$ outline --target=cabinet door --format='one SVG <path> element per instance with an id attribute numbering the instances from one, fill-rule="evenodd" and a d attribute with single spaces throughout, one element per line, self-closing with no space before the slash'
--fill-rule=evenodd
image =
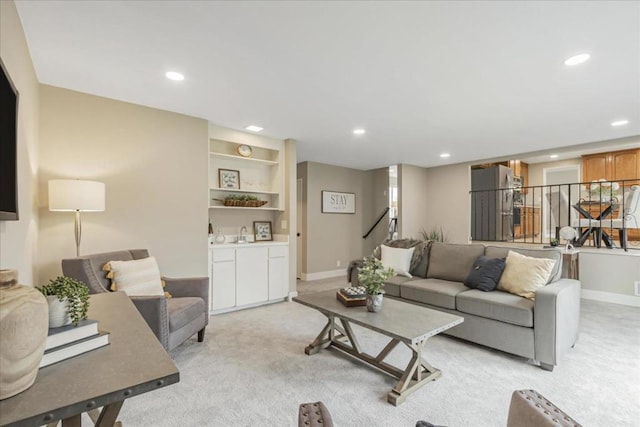
<path id="1" fill-rule="evenodd" d="M 289 289 L 288 272 L 288 247 L 284 246 L 269 248 L 269 300 L 280 299 L 286 297 L 288 294 Z"/>
<path id="2" fill-rule="evenodd" d="M 640 157 L 639 150 L 624 150 L 626 151 L 611 152 L 611 163 L 612 175 L 611 180 L 633 180 L 640 177 Z M 626 186 L 629 183 L 625 183 Z"/>
<path id="3" fill-rule="evenodd" d="M 236 249 L 236 301 L 238 306 L 268 301 L 268 247 L 249 247 L 245 248 Z"/>
<path id="4" fill-rule="evenodd" d="M 235 249 L 210 249 L 212 258 L 211 269 L 211 309 L 215 310 L 233 307 L 236 305 L 236 298 L 235 253 Z"/>
<path id="5" fill-rule="evenodd" d="M 582 167 L 583 165 L 583 182 L 588 182 L 601 179 L 610 179 L 609 157 L 609 153 L 600 153 L 596 154 L 583 156 Z"/>

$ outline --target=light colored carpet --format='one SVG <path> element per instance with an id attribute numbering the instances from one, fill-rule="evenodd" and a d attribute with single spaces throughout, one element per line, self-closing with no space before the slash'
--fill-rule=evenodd
<path id="1" fill-rule="evenodd" d="M 192 339 L 171 353 L 182 376 L 178 384 L 127 400 L 119 418 L 127 427 L 138 426 L 296 426 L 299 403 L 321 400 L 327 405 L 337 426 L 414 426 L 419 419 L 447 426 L 505 426 L 512 390 L 530 388 L 536 389 L 585 426 L 639 426 L 640 415 L 640 309 L 598 302 L 583 300 L 581 334 L 576 346 L 553 372 L 544 371 L 521 358 L 444 336 L 436 336 L 427 343 L 426 360 L 443 371 L 443 376 L 411 395 L 403 405 L 394 407 L 386 402 L 386 395 L 395 383 L 394 379 L 372 368 L 348 358 L 336 350 L 323 351 L 313 356 L 306 356 L 303 351 L 324 325 L 324 315 L 296 303 L 281 303 L 212 317 L 203 344 Z M 357 333 L 363 332 L 361 343 L 365 349 L 381 348 L 386 341 L 383 337 L 358 327 Z M 404 366 L 409 351 L 398 348 L 392 355 L 394 361 Z"/>

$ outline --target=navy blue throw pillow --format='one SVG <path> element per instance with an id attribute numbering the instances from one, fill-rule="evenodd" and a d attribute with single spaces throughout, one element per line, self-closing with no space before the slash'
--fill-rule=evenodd
<path id="1" fill-rule="evenodd" d="M 506 258 L 489 258 L 485 256 L 479 256 L 474 263 L 470 272 L 464 281 L 464 285 L 470 288 L 476 289 L 487 292 L 495 290 L 506 265 Z"/>

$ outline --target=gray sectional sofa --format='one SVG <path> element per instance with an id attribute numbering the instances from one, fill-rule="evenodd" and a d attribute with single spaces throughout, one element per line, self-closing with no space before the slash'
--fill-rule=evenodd
<path id="1" fill-rule="evenodd" d="M 552 370 L 562 357 L 575 343 L 578 337 L 580 306 L 580 281 L 562 278 L 562 253 L 556 249 L 525 249 L 493 246 L 434 243 L 426 248 L 420 262 L 411 272 L 413 278 L 394 276 L 385 283 L 385 292 L 387 296 L 464 317 L 465 321 L 444 333 L 466 340 L 537 361 L 544 370 Z M 483 255 L 492 258 L 505 258 L 510 250 L 531 257 L 554 259 L 556 262 L 548 283 L 537 291 L 533 300 L 498 290 L 488 292 L 467 288 L 463 283 L 478 256 Z M 352 269 L 350 279 L 353 286 L 357 286 L 357 269 Z"/>

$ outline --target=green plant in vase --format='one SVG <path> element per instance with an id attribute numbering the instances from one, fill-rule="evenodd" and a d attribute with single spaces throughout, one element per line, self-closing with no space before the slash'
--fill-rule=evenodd
<path id="1" fill-rule="evenodd" d="M 87 286 L 82 282 L 72 278 L 64 276 L 60 276 L 55 279 L 50 280 L 48 284 L 39 288 L 40 292 L 48 298 L 50 318 L 49 316 L 50 327 L 58 327 L 70 323 L 77 325 L 81 320 L 86 319 L 89 305 L 89 291 Z"/>
<path id="2" fill-rule="evenodd" d="M 366 300 L 367 304 L 367 310 L 373 312 L 377 312 L 381 310 L 382 304 L 384 282 L 396 273 L 390 268 L 385 268 L 381 261 L 374 257 L 365 257 L 363 265 L 359 270 L 358 279 L 360 285 L 364 287 L 367 294 Z"/>

